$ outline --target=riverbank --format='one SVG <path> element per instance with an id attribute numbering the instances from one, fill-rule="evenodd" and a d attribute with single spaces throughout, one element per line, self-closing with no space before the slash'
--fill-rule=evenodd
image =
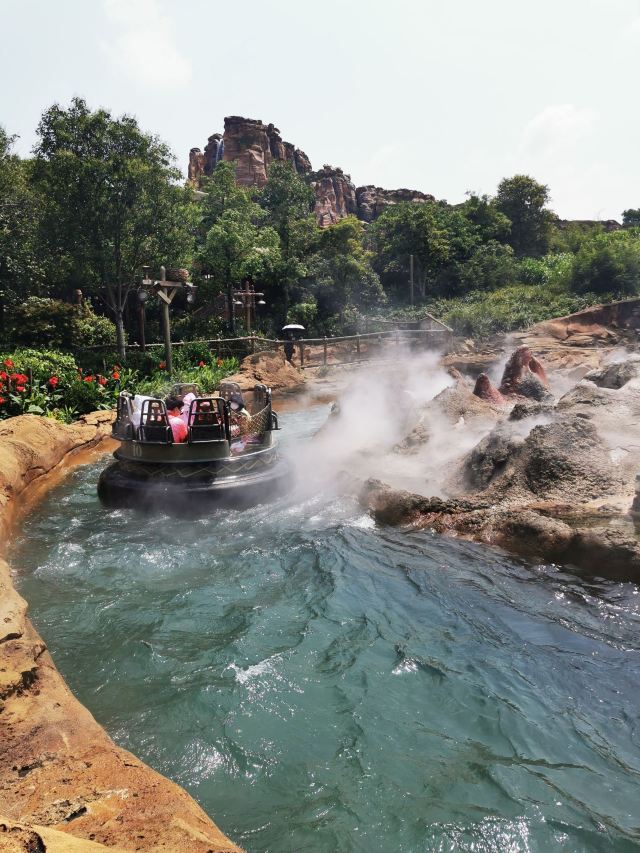
<path id="1" fill-rule="evenodd" d="M 193 853 L 238 853 L 239 849 L 216 826 L 186 792 L 113 743 L 101 726 L 69 691 L 41 639 L 27 616 L 27 602 L 16 592 L 9 563 L 0 558 L 0 796 L 0 850 L 24 851 L 45 850 L 50 853 L 106 849 L 122 851 L 166 850 Z M 5 558 L 13 527 L 40 496 L 74 467 L 109 449 L 112 412 L 97 412 L 69 426 L 49 419 L 28 415 L 3 421 L 0 427 L 0 527 Z"/>

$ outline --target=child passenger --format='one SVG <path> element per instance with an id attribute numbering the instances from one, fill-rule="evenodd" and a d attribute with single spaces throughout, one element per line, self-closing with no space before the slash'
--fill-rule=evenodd
<path id="1" fill-rule="evenodd" d="M 181 415 L 182 401 L 178 398 L 170 396 L 166 398 L 165 402 L 169 423 L 171 427 L 173 439 L 174 443 L 186 442 L 188 435 L 188 429 L 186 424 Z"/>

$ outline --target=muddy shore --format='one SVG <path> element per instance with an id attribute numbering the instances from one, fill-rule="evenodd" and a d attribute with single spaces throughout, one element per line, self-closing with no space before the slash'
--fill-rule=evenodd
<path id="1" fill-rule="evenodd" d="M 183 789 L 154 771 L 130 753 L 116 746 L 98 723 L 70 692 L 40 637 L 27 617 L 27 603 L 14 588 L 11 569 L 5 559 L 11 531 L 37 499 L 73 467 L 90 460 L 95 454 L 109 450 L 111 412 L 99 412 L 69 426 L 44 418 L 28 415 L 4 421 L 0 426 L 0 528 L 3 546 L 0 561 L 0 783 L 0 851 L 46 851 L 52 853 L 108 850 L 121 851 L 184 851 L 188 853 L 236 853 L 241 850 L 229 840 Z"/>

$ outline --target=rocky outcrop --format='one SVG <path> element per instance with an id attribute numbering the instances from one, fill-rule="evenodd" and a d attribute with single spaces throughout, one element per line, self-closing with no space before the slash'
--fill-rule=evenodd
<path id="1" fill-rule="evenodd" d="M 220 160 L 235 163 L 237 184 L 262 188 L 266 184 L 269 165 L 273 162 L 289 162 L 298 174 L 308 179 L 315 190 L 315 213 L 319 224 L 323 227 L 331 225 L 348 215 L 354 215 L 366 222 L 373 222 L 388 206 L 404 202 L 421 203 L 436 201 L 434 196 L 415 190 L 405 189 L 387 190 L 371 185 L 356 188 L 348 175 L 341 169 L 325 165 L 322 170 L 314 173 L 308 156 L 292 144 L 283 140 L 278 129 L 272 124 L 265 125 L 262 121 L 238 116 L 224 118 L 224 134 L 216 133 L 211 136 L 203 152 L 200 148 L 192 148 L 189 153 L 188 180 L 193 187 L 200 187 L 203 177 L 210 176 Z"/>
<path id="2" fill-rule="evenodd" d="M 335 223 L 346 216 L 357 214 L 356 189 L 349 176 L 340 169 L 325 165 L 322 170 L 311 174 L 311 183 L 315 192 L 315 205 L 314 210 L 320 227 L 326 227 Z"/>
<path id="3" fill-rule="evenodd" d="M 198 187 L 203 177 L 211 175 L 217 164 L 222 161 L 235 163 L 237 183 L 242 186 L 255 186 L 259 188 L 266 184 L 268 168 L 272 162 L 289 162 L 300 175 L 307 175 L 311 170 L 311 165 L 306 154 L 291 144 L 282 140 L 279 130 L 273 124 L 265 125 L 262 121 L 236 116 L 232 116 L 224 118 L 224 134 L 216 133 L 210 137 L 203 153 L 199 148 L 192 148 L 189 157 L 188 179 L 191 184 Z"/>
<path id="4" fill-rule="evenodd" d="M 357 187 L 356 192 L 357 216 L 364 221 L 372 223 L 388 206 L 406 202 L 415 203 L 435 202 L 435 196 L 415 190 L 406 189 L 388 190 L 371 185 Z"/>
<path id="5" fill-rule="evenodd" d="M 303 373 L 288 362 L 281 351 L 264 351 L 247 356 L 242 362 L 238 373 L 228 377 L 224 381 L 236 382 L 244 392 L 252 390 L 256 384 L 265 384 L 275 392 L 284 393 L 293 393 L 303 389 L 306 382 Z"/>
<path id="6" fill-rule="evenodd" d="M 57 670 L 44 643 L 26 616 L 27 604 L 14 589 L 8 564 L 0 559 L 0 787 L 2 791 L 0 849 L 56 852 L 89 850 L 150 851 L 155 850 L 229 853 L 240 850 L 221 832 L 184 790 L 155 772 L 130 753 L 116 746 L 87 710 L 71 694 Z M 97 447 L 110 432 L 111 412 L 99 412 L 70 426 L 31 414 L 0 422 L 0 520 L 5 536 L 9 524 L 35 493 L 74 462 L 83 461 L 82 452 Z"/>

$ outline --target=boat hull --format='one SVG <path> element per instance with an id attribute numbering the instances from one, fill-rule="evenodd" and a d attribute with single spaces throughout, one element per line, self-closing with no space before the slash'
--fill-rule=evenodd
<path id="1" fill-rule="evenodd" d="M 264 454 L 250 454 L 241 457 L 186 465 L 166 464 L 149 464 L 121 459 L 117 459 L 101 473 L 98 483 L 98 495 L 103 505 L 111 508 L 128 507 L 146 511 L 157 510 L 190 515 L 215 506 L 244 507 L 272 499 L 285 491 L 290 484 L 292 472 L 289 464 L 274 453 Z"/>

